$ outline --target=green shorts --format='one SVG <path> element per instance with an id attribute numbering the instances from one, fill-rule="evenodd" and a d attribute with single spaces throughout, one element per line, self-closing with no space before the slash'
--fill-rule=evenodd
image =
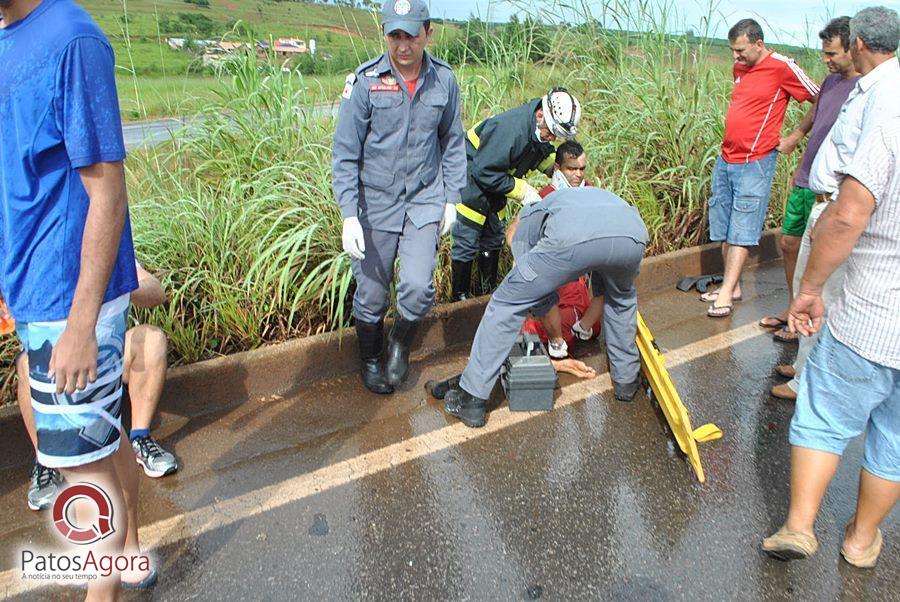
<path id="1" fill-rule="evenodd" d="M 791 191 L 786 204 L 782 229 L 783 234 L 798 237 L 802 237 L 812 208 L 816 201 L 816 193 L 810 189 L 798 186 L 794 186 Z"/>

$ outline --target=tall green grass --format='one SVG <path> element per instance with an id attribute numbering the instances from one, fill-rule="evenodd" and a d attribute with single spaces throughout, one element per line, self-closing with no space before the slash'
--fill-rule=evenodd
<path id="1" fill-rule="evenodd" d="M 167 306 L 138 314 L 138 319 L 160 325 L 169 335 L 172 362 L 185 363 L 348 325 L 353 284 L 348 257 L 341 250 L 341 218 L 329 187 L 333 117 L 315 115 L 303 108 L 334 97 L 296 72 L 258 68 L 255 59 L 247 58 L 219 76 L 195 130 L 164 145 L 132 154 L 127 164 L 129 192 L 137 254 L 146 267 L 159 274 L 170 294 Z M 484 22 L 471 22 L 462 35 L 437 41 L 434 53 L 461 62 L 455 69 L 462 91 L 465 125 L 544 93 L 552 85 L 568 85 L 581 100 L 585 110 L 579 138 L 587 149 L 590 179 L 637 205 L 651 232 L 651 253 L 660 253 L 706 241 L 706 209 L 713 163 L 718 154 L 731 85 L 731 62 L 721 60 L 721 48 L 713 60 L 703 38 L 672 35 L 671 8 L 638 0 L 630 3 L 612 1 L 603 8 L 604 29 L 586 4 L 551 6 L 550 20 L 582 23 L 576 27 L 550 27 L 527 19 L 504 31 Z M 771 206 L 771 225 L 780 220 L 788 181 L 800 151 L 780 161 Z M 442 242 L 435 278 L 439 301 L 446 300 L 449 290 L 449 239 Z M 796 122 L 803 110 L 793 104 L 787 121 Z M 9 362 L 9 346 L 1 355 Z"/>

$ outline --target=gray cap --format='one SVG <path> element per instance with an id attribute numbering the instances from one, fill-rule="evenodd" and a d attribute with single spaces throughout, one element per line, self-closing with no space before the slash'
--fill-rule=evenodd
<path id="1" fill-rule="evenodd" d="M 430 19 L 428 7 L 423 0 L 386 0 L 382 8 L 382 22 L 385 35 L 397 30 L 402 30 L 412 36 L 417 36 L 424 22 Z"/>

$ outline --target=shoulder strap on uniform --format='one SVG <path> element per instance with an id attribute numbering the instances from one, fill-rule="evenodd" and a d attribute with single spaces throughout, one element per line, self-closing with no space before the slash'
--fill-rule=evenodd
<path id="1" fill-rule="evenodd" d="M 442 66 L 446 68 L 451 69 L 451 66 L 446 62 L 436 57 L 432 54 L 428 54 L 431 60 L 434 64 Z"/>
<path id="2" fill-rule="evenodd" d="M 364 74 L 364 72 L 368 70 L 377 65 L 380 61 L 382 57 L 378 56 L 365 62 L 358 67 L 354 72 L 358 75 Z"/>

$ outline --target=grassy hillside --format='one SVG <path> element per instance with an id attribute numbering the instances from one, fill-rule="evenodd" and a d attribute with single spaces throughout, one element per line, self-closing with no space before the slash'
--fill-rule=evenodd
<path id="1" fill-rule="evenodd" d="M 159 36 L 174 35 L 198 37 L 198 34 L 224 34 L 239 20 L 247 23 L 260 35 L 288 36 L 305 38 L 314 37 L 323 45 L 348 44 L 347 35 L 372 39 L 378 35 L 378 25 L 371 13 L 364 10 L 302 2 L 241 1 L 237 0 L 209 0 L 210 7 L 206 8 L 180 0 L 78 0 L 110 36 L 122 37 L 127 18 L 128 34 L 133 37 L 146 37 L 155 39 Z M 180 14 L 195 15 L 194 20 L 177 18 Z"/>
<path id="2" fill-rule="evenodd" d="M 208 39 L 264 39 L 270 37 L 294 37 L 317 42 L 318 54 L 316 60 L 304 59 L 300 66 L 310 85 L 320 87 L 336 98 L 346 72 L 382 49 L 378 15 L 366 10 L 305 2 L 260 0 L 252 2 L 223 0 L 204 0 L 76 0 L 92 15 L 110 39 L 116 55 L 118 88 L 122 102 L 122 119 L 129 120 L 195 113 L 202 109 L 213 95 L 209 85 L 213 73 L 202 67 L 195 54 L 170 48 L 164 41 L 169 37 L 181 37 L 189 40 Z M 437 38 L 457 37 L 460 31 L 457 27 L 435 24 Z"/>

